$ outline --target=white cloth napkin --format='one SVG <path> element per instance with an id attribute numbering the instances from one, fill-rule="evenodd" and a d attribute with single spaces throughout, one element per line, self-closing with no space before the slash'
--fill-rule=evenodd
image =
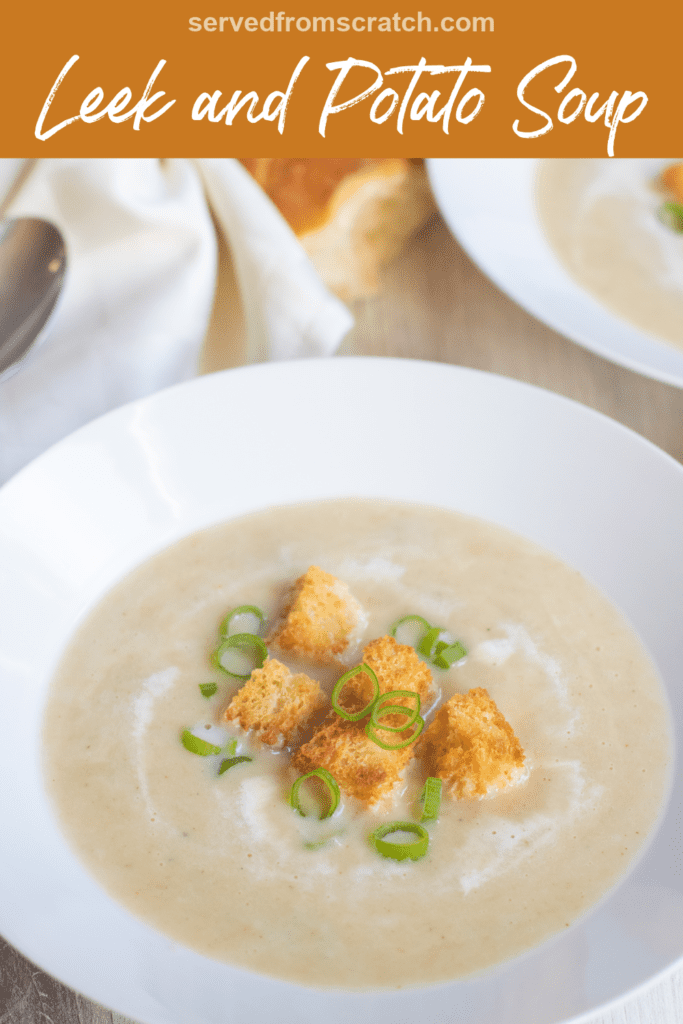
<path id="1" fill-rule="evenodd" d="M 0 484 L 48 446 L 91 419 L 119 405 L 195 375 L 215 298 L 219 230 L 230 252 L 243 309 L 228 310 L 228 316 L 244 317 L 245 332 L 239 362 L 331 355 L 353 323 L 349 310 L 325 289 L 300 244 L 277 210 L 238 161 L 228 159 L 199 161 L 122 159 L 102 160 L 39 160 L 16 187 L 17 174 L 25 170 L 19 160 L 0 161 L 0 198 L 9 194 L 3 216 L 37 216 L 52 221 L 66 237 L 68 264 L 64 289 L 44 336 L 15 375 L 0 383 Z"/>

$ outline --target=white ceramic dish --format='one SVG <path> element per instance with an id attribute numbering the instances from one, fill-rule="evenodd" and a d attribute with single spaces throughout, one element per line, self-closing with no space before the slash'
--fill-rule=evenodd
<path id="1" fill-rule="evenodd" d="M 663 824 L 633 872 L 591 914 L 557 938 L 476 980 L 398 992 L 353 993 L 301 988 L 212 962 L 158 934 L 113 902 L 86 873 L 64 843 L 45 795 L 40 767 L 41 712 L 52 671 L 76 622 L 116 580 L 146 557 L 191 531 L 269 505 L 344 495 L 373 496 L 438 504 L 491 520 L 534 539 L 585 573 L 622 608 L 644 640 L 669 688 L 679 738 L 683 729 L 679 671 L 683 660 L 683 468 L 643 439 L 580 405 L 508 379 L 436 363 L 374 359 L 339 359 L 258 366 L 205 377 L 118 410 L 73 434 L 26 468 L 0 491 L 0 704 L 4 726 L 0 754 L 0 798 L 4 814 L 0 845 L 0 931 L 34 962 L 86 995 L 145 1024 L 265 1024 L 275 1019 L 281 1024 L 432 1024 L 461 1020 L 474 1024 L 555 1024 L 619 998 L 668 969 L 683 953 L 683 879 L 680 848 L 683 779 L 677 777 Z"/>
<path id="2" fill-rule="evenodd" d="M 575 282 L 558 259 L 545 237 L 536 208 L 535 190 L 538 161 L 521 159 L 451 159 L 428 161 L 428 171 L 436 200 L 448 225 L 471 257 L 495 284 L 536 317 L 569 338 L 606 359 L 657 380 L 683 388 L 683 352 L 619 318 Z M 644 173 L 653 178 L 665 161 L 643 161 Z"/>

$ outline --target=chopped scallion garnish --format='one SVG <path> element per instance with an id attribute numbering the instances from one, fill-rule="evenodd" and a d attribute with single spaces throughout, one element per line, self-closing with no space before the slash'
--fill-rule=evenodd
<path id="1" fill-rule="evenodd" d="M 403 690 L 388 691 L 377 699 L 372 708 L 370 720 L 375 727 L 391 731 L 402 732 L 414 723 L 419 715 L 420 707 L 420 695 L 413 691 Z M 400 726 L 380 724 L 379 719 L 390 714 L 400 714 L 408 717 Z M 399 698 L 411 698 L 416 702 L 413 709 L 401 705 L 386 703 Z"/>
<path id="2" fill-rule="evenodd" d="M 240 632 L 252 632 L 256 633 L 260 628 L 265 618 L 264 613 L 258 607 L 250 605 L 242 605 L 234 609 L 225 617 L 220 626 L 220 634 L 223 639 L 227 639 L 231 634 L 231 627 L 233 620 L 239 616 L 246 615 L 252 616 L 258 620 L 258 624 L 255 631 L 251 631 L 242 629 Z"/>
<path id="3" fill-rule="evenodd" d="M 209 683 L 205 683 L 199 684 L 199 688 L 202 694 L 205 698 L 209 698 L 215 694 L 218 689 L 218 685 L 214 682 Z"/>
<path id="4" fill-rule="evenodd" d="M 254 664 L 254 668 L 261 668 L 266 660 L 268 653 L 265 643 L 262 639 L 253 634 L 241 633 L 226 637 L 214 652 L 212 660 L 216 668 L 232 677 L 244 680 L 248 679 L 253 669 L 245 673 L 232 670 L 243 666 L 235 664 L 234 656 L 241 658 L 250 657 Z M 232 664 L 232 669 L 227 666 Z"/>
<path id="5" fill-rule="evenodd" d="M 245 755 L 237 755 L 239 756 L 230 757 L 222 761 L 219 768 L 218 774 L 221 775 L 230 768 L 240 763 L 253 762 L 252 758 Z"/>
<path id="6" fill-rule="evenodd" d="M 467 652 L 463 644 L 458 641 L 451 642 L 439 638 L 444 634 L 448 639 L 448 633 L 442 627 L 432 626 L 422 617 L 418 615 L 407 615 L 395 622 L 390 631 L 391 635 L 395 637 L 397 629 L 405 623 L 416 621 L 425 631 L 414 646 L 417 653 L 424 657 L 437 667 L 444 669 L 450 668 L 452 664 L 466 656 Z"/>
<path id="7" fill-rule="evenodd" d="M 683 204 L 672 202 L 666 202 L 659 208 L 659 217 L 662 222 L 677 233 L 683 233 Z"/>
<path id="8" fill-rule="evenodd" d="M 430 658 L 434 647 L 439 638 L 440 634 L 444 631 L 442 627 L 437 626 L 435 627 L 430 627 L 427 632 L 416 647 L 417 652 L 427 658 Z"/>
<path id="9" fill-rule="evenodd" d="M 424 827 L 412 822 L 396 822 L 380 826 L 369 837 L 370 842 L 379 853 L 386 857 L 398 860 L 409 859 L 416 860 L 422 857 L 427 853 L 429 844 L 429 835 Z M 409 842 L 396 842 L 388 841 L 385 837 L 398 832 L 413 833 L 417 838 Z"/>
<path id="10" fill-rule="evenodd" d="M 331 701 L 333 709 L 343 718 L 350 721 L 357 721 L 364 717 L 370 712 L 378 698 L 380 691 L 379 683 L 375 672 L 367 665 L 363 663 L 345 673 L 337 682 L 332 692 Z M 338 699 L 341 691 L 349 680 L 362 672 L 367 675 L 373 687 L 373 695 L 371 701 L 359 711 L 353 713 L 340 706 Z"/>
<path id="11" fill-rule="evenodd" d="M 432 821 L 438 818 L 440 808 L 442 787 L 442 779 L 434 777 L 428 777 L 420 797 L 420 802 L 422 805 L 421 821 Z"/>
<path id="12" fill-rule="evenodd" d="M 306 842 L 303 844 L 305 849 L 315 851 L 320 849 L 327 845 L 330 841 L 330 837 L 326 837 L 319 840 Z"/>
<path id="13" fill-rule="evenodd" d="M 450 668 L 452 664 L 466 656 L 467 652 L 462 643 L 457 641 L 450 645 L 442 641 L 437 643 L 434 651 L 433 664 L 438 667 L 445 669 Z"/>
<path id="14" fill-rule="evenodd" d="M 329 798 L 329 806 L 324 812 L 319 814 L 319 820 L 332 816 L 340 802 L 340 792 L 338 784 L 330 773 L 325 768 L 316 768 L 297 779 L 292 786 L 290 792 L 290 805 L 302 815 L 306 816 L 305 812 L 301 805 L 300 792 L 302 786 L 308 779 L 317 778 L 321 780 L 326 787 Z"/>
<path id="15" fill-rule="evenodd" d="M 221 748 L 195 736 L 190 730 L 184 730 L 181 737 L 183 745 L 190 752 L 203 756 L 221 753 Z"/>
<path id="16" fill-rule="evenodd" d="M 430 624 L 422 616 L 415 614 L 409 614 L 397 620 L 390 628 L 390 635 L 395 637 L 398 630 L 402 627 L 410 623 L 416 623 L 423 631 L 428 632 L 431 628 Z M 422 639 L 423 634 L 419 634 L 418 641 Z M 413 646 L 417 647 L 417 641 Z"/>
<path id="17" fill-rule="evenodd" d="M 381 726 L 374 727 L 372 720 L 368 722 L 365 728 L 365 732 L 368 737 L 380 747 L 387 750 L 394 750 L 401 749 L 408 746 L 416 740 L 422 732 L 425 723 L 421 716 L 417 715 L 414 722 L 414 728 L 409 736 L 400 742 L 391 744 L 384 741 L 379 738 L 376 732 L 376 728 L 385 729 Z M 404 727 L 400 732 L 406 731 Z M 392 712 L 397 709 L 391 708 Z M 406 708 L 401 710 L 407 711 Z"/>

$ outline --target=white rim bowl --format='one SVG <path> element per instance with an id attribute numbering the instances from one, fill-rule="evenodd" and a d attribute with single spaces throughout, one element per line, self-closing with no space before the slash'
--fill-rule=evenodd
<path id="1" fill-rule="evenodd" d="M 538 319 L 580 345 L 610 361 L 662 382 L 683 388 L 683 351 L 621 319 L 576 283 L 561 263 L 545 237 L 536 206 L 535 195 L 538 160 L 520 159 L 432 159 L 427 162 L 429 176 L 436 200 L 448 225 L 469 256 L 497 286 Z M 665 161 L 646 161 L 653 167 L 662 165 Z"/>
<path id="2" fill-rule="evenodd" d="M 485 1024 L 553 1024 L 623 996 L 670 967 L 683 952 L 683 877 L 680 841 L 683 781 L 677 778 L 663 822 L 643 857 L 621 885 L 584 919 L 558 937 L 475 980 L 397 992 L 354 993 L 302 988 L 211 961 L 159 934 L 112 901 L 67 849 L 45 795 L 40 767 L 41 714 L 53 669 L 78 620 L 115 581 L 145 558 L 189 532 L 269 505 L 353 495 L 432 503 L 494 521 L 531 538 L 579 569 L 619 605 L 643 639 L 669 689 L 677 736 L 683 728 L 680 682 L 683 659 L 683 467 L 636 434 L 583 406 L 516 381 L 452 366 L 401 360 L 348 358 L 250 367 L 198 379 L 117 410 L 76 432 L 32 463 L 0 491 L 1 700 L 4 725 L 0 756 L 3 829 L 0 835 L 0 932 L 36 963 L 85 995 L 147 1024 L 263 1024 L 276 1018 L 280 1024 L 439 1024 L 446 1020 Z"/>

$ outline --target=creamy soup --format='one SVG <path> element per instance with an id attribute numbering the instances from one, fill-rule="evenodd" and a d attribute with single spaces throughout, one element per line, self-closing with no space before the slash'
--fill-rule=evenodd
<path id="1" fill-rule="evenodd" d="M 672 757 L 668 712 L 660 682 L 637 638 L 613 606 L 578 573 L 550 554 L 497 526 L 440 509 L 368 500 L 342 500 L 268 510 L 191 535 L 138 568 L 105 597 L 76 634 L 54 679 L 45 719 L 46 775 L 64 830 L 77 852 L 111 895 L 154 927 L 210 957 L 299 983 L 357 988 L 419 985 L 470 975 L 520 953 L 568 927 L 612 887 L 630 866 L 661 812 Z M 430 850 L 421 861 L 384 859 L 366 840 L 383 821 L 414 820 L 425 771 L 415 757 L 394 805 L 374 813 L 346 802 L 326 821 L 303 817 L 287 804 L 293 776 L 287 751 L 275 753 L 218 724 L 237 683 L 211 669 L 220 620 L 236 605 L 255 604 L 275 615 L 286 587 L 313 563 L 345 581 L 368 613 L 367 639 L 384 635 L 395 619 L 412 612 L 450 630 L 467 647 L 467 656 L 447 670 L 433 669 L 438 702 L 474 687 L 485 687 L 522 741 L 530 770 L 528 780 L 485 800 L 443 800 L 439 821 L 429 824 Z M 233 735 L 251 760 L 217 775 L 220 758 L 195 756 L 179 740 L 186 728 L 221 746 Z M 337 674 L 306 668 L 329 689 Z M 219 691 L 207 701 L 198 685 L 214 680 Z"/>
<path id="2" fill-rule="evenodd" d="M 666 197 L 654 186 L 659 162 L 641 160 L 543 160 L 537 182 L 538 208 L 547 238 L 562 262 L 575 280 L 618 315 L 645 331 L 683 348 L 683 236 L 661 222 L 657 213 Z"/>

